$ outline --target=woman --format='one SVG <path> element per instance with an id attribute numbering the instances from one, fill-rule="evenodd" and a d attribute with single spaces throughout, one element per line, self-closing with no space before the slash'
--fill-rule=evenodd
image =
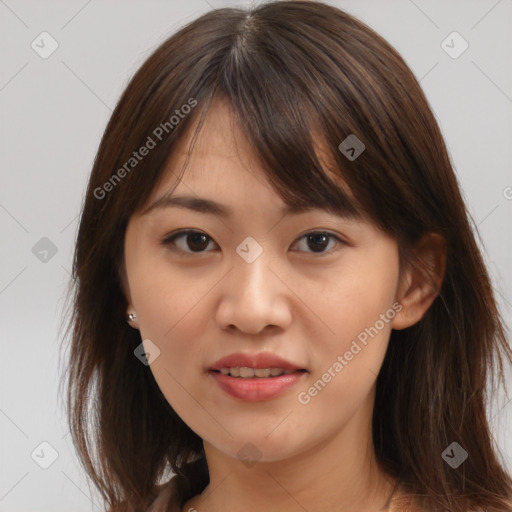
<path id="1" fill-rule="evenodd" d="M 164 42 L 145 62 L 126 88 L 106 129 L 90 176 L 76 244 L 68 390 L 69 423 L 82 463 L 112 511 L 326 510 L 355 511 L 510 511 L 512 482 L 495 453 L 485 413 L 485 385 L 495 360 L 512 359 L 490 283 L 439 128 L 417 81 L 398 53 L 370 28 L 342 11 L 319 2 L 284 2 L 267 3 L 250 11 L 223 8 L 201 16 Z M 86 414 L 91 401 L 96 405 L 91 425 Z"/>

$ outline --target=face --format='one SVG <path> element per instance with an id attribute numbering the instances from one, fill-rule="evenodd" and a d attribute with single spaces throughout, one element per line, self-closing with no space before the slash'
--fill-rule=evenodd
<path id="1" fill-rule="evenodd" d="M 226 105 L 219 103 L 210 112 L 182 178 L 175 177 L 185 160 L 189 141 L 185 137 L 170 158 L 167 175 L 147 202 L 151 206 L 176 185 L 172 196 L 189 196 L 215 201 L 231 212 L 228 216 L 203 212 L 161 201 L 146 213 L 132 216 L 124 239 L 128 308 L 138 316 L 133 324 L 139 331 L 152 361 L 149 367 L 168 402 L 186 424 L 206 442 L 232 458 L 249 443 L 257 447 L 262 461 L 274 461 L 295 456 L 338 434 L 355 415 L 371 416 L 376 378 L 383 361 L 398 305 L 399 263 L 397 243 L 368 223 L 343 218 L 319 209 L 282 215 L 283 202 L 267 183 L 254 154 L 234 122 Z M 241 377 L 221 376 L 209 370 L 221 358 L 234 353 L 272 353 L 306 371 L 257 383 L 257 377 L 243 382 L 247 395 L 233 397 L 220 383 L 220 378 L 241 381 Z M 292 384 L 282 387 L 277 381 Z"/>

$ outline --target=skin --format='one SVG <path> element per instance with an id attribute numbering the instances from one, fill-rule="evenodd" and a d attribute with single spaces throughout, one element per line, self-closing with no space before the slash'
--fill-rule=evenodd
<path id="1" fill-rule="evenodd" d="M 129 312 L 138 315 L 132 326 L 159 348 L 160 354 L 149 366 L 166 399 L 187 425 L 203 439 L 210 475 L 210 485 L 184 505 L 182 511 L 217 512 L 228 510 L 267 511 L 335 510 L 347 512 L 383 510 L 396 482 L 377 465 L 371 437 L 371 423 L 376 379 L 387 348 L 391 329 L 404 329 L 420 320 L 437 294 L 421 272 L 408 268 L 400 280 L 397 242 L 366 222 L 349 220 L 318 210 L 283 217 L 279 212 L 284 203 L 268 184 L 256 158 L 225 103 L 217 102 L 206 120 L 183 177 L 178 179 L 175 170 L 180 169 L 186 159 L 191 131 L 187 131 L 168 161 L 168 172 L 147 203 L 152 203 L 177 183 L 175 193 L 214 199 L 234 210 L 232 219 L 176 208 L 156 208 L 149 213 L 133 215 L 128 225 L 125 240 L 125 286 Z M 270 351 L 308 370 L 299 384 L 274 399 L 254 402 L 235 399 L 225 394 L 206 371 L 216 360 L 233 352 L 253 352 Z M 298 393 L 306 391 L 348 350 L 357 336 L 396 304 L 403 308 L 366 344 L 322 390 L 305 405 L 298 400 Z M 439 287 L 444 273 L 444 251 L 441 241 L 432 235 L 418 247 L 434 268 L 434 280 Z M 192 252 L 201 243 L 188 244 L 186 235 L 176 240 L 174 246 L 160 244 L 167 235 L 179 229 L 194 229 L 208 235 L 201 254 Z M 249 235 L 261 245 L 263 253 L 250 264 L 240 257 L 235 248 Z M 244 464 L 236 453 L 250 443 L 257 448 L 260 458 L 251 466 Z M 329 238 L 322 254 L 320 242 L 311 243 L 303 236 L 316 230 L 328 231 L 341 239 Z"/>

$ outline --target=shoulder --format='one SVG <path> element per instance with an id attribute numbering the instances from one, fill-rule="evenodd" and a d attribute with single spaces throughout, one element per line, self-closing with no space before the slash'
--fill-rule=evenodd
<path id="1" fill-rule="evenodd" d="M 404 487 L 400 487 L 396 494 L 391 498 L 387 512 L 429 512 L 423 503 L 418 497 L 419 496 L 409 493 Z M 487 512 L 487 510 L 480 507 L 481 508 L 472 508 L 470 512 Z M 510 509 L 512 512 L 512 498 L 510 504 Z"/>
<path id="2" fill-rule="evenodd" d="M 422 512 L 421 509 L 418 509 L 414 498 L 401 484 L 393 495 L 389 503 L 388 512 Z"/>
<path id="3" fill-rule="evenodd" d="M 181 512 L 182 508 L 178 484 L 176 474 L 167 482 L 157 486 L 153 494 L 155 497 L 146 512 Z M 106 512 L 135 512 L 134 508 L 128 502 L 124 501 L 108 508 Z"/>
<path id="4" fill-rule="evenodd" d="M 147 512 L 181 512 L 180 492 L 178 486 L 178 479 L 175 474 L 168 482 L 157 487 L 157 496 L 150 507 Z"/>
<path id="5" fill-rule="evenodd" d="M 429 512 L 425 506 L 421 497 L 411 491 L 411 489 L 403 482 L 399 482 L 396 491 L 391 498 L 387 512 Z"/>
<path id="6" fill-rule="evenodd" d="M 413 496 L 405 494 L 401 494 L 393 497 L 391 500 L 389 507 L 389 512 L 423 512 L 423 509 L 421 509 L 416 501 Z"/>
<path id="7" fill-rule="evenodd" d="M 184 472 L 189 475 L 188 478 L 174 474 L 168 482 L 167 482 L 156 487 L 156 497 L 147 512 L 181 512 L 184 506 L 191 497 L 202 492 L 209 481 L 209 475 L 205 457 L 200 458 L 186 464 L 184 468 Z"/>

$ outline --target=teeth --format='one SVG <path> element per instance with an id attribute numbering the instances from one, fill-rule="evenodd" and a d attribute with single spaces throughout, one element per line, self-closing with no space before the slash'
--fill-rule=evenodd
<path id="1" fill-rule="evenodd" d="M 281 368 L 266 368 L 262 369 L 258 368 L 238 367 L 232 367 L 228 368 L 224 367 L 219 371 L 224 375 L 230 375 L 231 377 L 250 378 L 262 378 L 279 376 L 283 374 L 289 374 L 294 372 L 294 370 L 285 370 Z"/>

